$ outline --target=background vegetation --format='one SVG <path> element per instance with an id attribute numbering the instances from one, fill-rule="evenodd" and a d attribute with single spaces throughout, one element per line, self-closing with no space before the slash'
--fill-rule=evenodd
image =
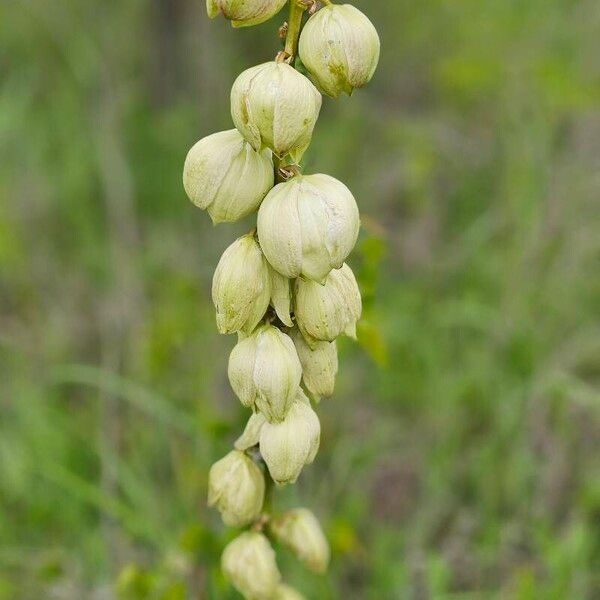
<path id="1" fill-rule="evenodd" d="M 592 599 L 600 596 L 600 439 L 600 208 L 600 4 L 594 0 L 355 0 L 382 33 L 383 59 L 373 84 L 350 99 L 326 102 L 304 167 L 340 177 L 354 191 L 363 215 L 363 233 L 352 261 L 366 300 L 359 345 L 344 342 L 337 394 L 321 405 L 323 444 L 317 461 L 295 486 L 277 493 L 278 508 L 308 503 L 322 517 L 335 554 L 329 577 L 308 576 L 286 553 L 281 564 L 288 578 L 311 599 Z M 225 600 L 236 597 L 218 571 L 219 552 L 231 534 L 205 506 L 208 467 L 229 448 L 247 415 L 226 384 L 226 357 L 234 339 L 217 335 L 209 290 L 212 272 L 223 249 L 250 225 L 212 227 L 209 218 L 185 199 L 180 180 L 185 152 L 202 135 L 231 127 L 227 94 L 238 71 L 275 56 L 282 17 L 258 27 L 234 32 L 223 20 L 208 22 L 201 0 L 2 0 L 0 14 L 0 599 L 201 598 Z"/>

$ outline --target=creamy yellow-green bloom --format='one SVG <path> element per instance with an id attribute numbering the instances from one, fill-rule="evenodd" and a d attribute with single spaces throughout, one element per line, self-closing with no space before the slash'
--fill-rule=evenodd
<path id="1" fill-rule="evenodd" d="M 287 64 L 272 61 L 248 69 L 239 75 L 233 85 L 231 92 L 231 111 L 234 125 L 257 152 L 266 146 L 280 157 L 290 154 L 295 162 L 299 160 L 311 141 L 312 134 L 321 106 L 321 95 L 312 83 L 303 75 Z"/>
<path id="2" fill-rule="evenodd" d="M 210 135 L 202 139 L 193 146 L 186 157 L 183 174 L 183 183 L 187 195 L 197 207 L 207 210 L 214 224 L 224 222 L 234 222 L 255 211 L 274 183 L 274 172 L 271 152 L 266 148 L 257 153 L 235 128 Z"/>
<path id="3" fill-rule="evenodd" d="M 299 508 L 288 511 L 278 518 L 271 521 L 269 526 L 271 531 L 280 542 L 290 549 L 303 564 L 316 573 L 324 573 L 327 569 L 330 559 L 330 548 L 319 522 L 315 515 L 309 510 L 305 508 Z"/>
<path id="4" fill-rule="evenodd" d="M 305 597 L 296 590 L 289 586 L 281 583 L 278 587 L 272 600 L 306 600 Z"/>
<path id="5" fill-rule="evenodd" d="M 281 580 L 281 576 L 275 560 L 275 554 L 268 540 L 262 533 L 252 532 L 244 532 L 226 546 L 221 558 L 221 566 L 225 575 L 236 589 L 248 600 L 270 600 L 276 592 Z"/>
<path id="6" fill-rule="evenodd" d="M 360 223 L 358 207 L 352 194 L 346 186 L 331 176 L 320 174 L 295 177 L 274 187 L 264 200 L 259 211 L 257 229 L 262 251 L 274 269 L 288 278 L 302 277 L 322 282 L 331 270 L 340 267 L 354 246 L 358 235 Z"/>
<path id="7" fill-rule="evenodd" d="M 342 92 L 351 95 L 354 89 L 366 85 L 372 77 L 378 63 L 380 51 L 380 41 L 376 30 L 372 23 L 360 10 L 349 4 L 329 4 L 309 18 L 301 34 L 299 44 L 299 54 L 303 63 L 310 73 L 317 86 L 330 97 L 337 98 Z"/>
<path id="8" fill-rule="evenodd" d="M 313 342 L 313 348 L 308 344 L 301 333 L 296 327 L 288 331 L 288 333 L 295 345 L 302 367 L 302 380 L 306 388 L 315 398 L 328 397 L 333 394 L 338 367 L 337 347 L 335 342 L 321 341 Z"/>
<path id="9" fill-rule="evenodd" d="M 218 14 L 222 14 L 225 18 L 231 21 L 234 27 L 241 27 L 254 25 L 262 23 L 274 16 L 283 6 L 287 0 L 207 0 L 207 10 L 209 18 L 215 18 Z"/>
<path id="10" fill-rule="evenodd" d="M 242 452 L 234 449 L 210 468 L 209 477 L 208 506 L 214 506 L 218 509 L 225 524 L 234 527 L 242 527 L 251 523 L 257 519 L 262 509 L 264 499 L 265 485 L 263 473 L 259 467 L 247 456 Z"/>
<path id="11" fill-rule="evenodd" d="M 285 323 L 291 326 L 290 309 L 290 291 L 289 280 L 272 269 L 264 256 L 254 235 L 249 234 L 239 238 L 226 249 L 219 262 L 213 278 L 212 296 L 216 309 L 216 319 L 219 332 L 225 334 L 241 331 L 251 333 L 264 316 L 270 302 L 273 304 L 279 317 Z"/>
<path id="12" fill-rule="evenodd" d="M 234 391 L 244 405 L 260 411 L 271 422 L 279 422 L 285 418 L 295 398 L 301 379 L 301 365 L 294 344 L 288 336 L 272 325 L 259 326 L 250 336 L 240 340 L 231 352 L 228 369 L 229 380 Z"/>
<path id="13" fill-rule="evenodd" d="M 298 326 L 308 343 L 314 345 L 316 341 L 333 341 L 343 333 L 353 338 L 356 338 L 356 323 L 360 317 L 362 309 L 362 305 L 360 293 L 354 274 L 348 265 L 344 264 L 340 269 L 332 270 L 328 276 L 324 285 L 309 280 L 297 279 L 295 283 L 295 313 Z"/>
<path id="14" fill-rule="evenodd" d="M 244 451 L 258 444 L 262 427 L 266 421 L 265 417 L 262 413 L 258 412 L 251 415 L 241 436 L 234 442 L 234 447 L 239 450 Z"/>
<path id="15" fill-rule="evenodd" d="M 270 423 L 266 422 L 261 426 L 259 441 L 261 454 L 274 481 L 280 484 L 295 483 L 304 465 L 312 463 L 318 450 L 320 441 L 320 424 L 317 416 L 303 392 L 299 388 L 298 398 L 292 405 L 285 419 L 279 423 Z"/>

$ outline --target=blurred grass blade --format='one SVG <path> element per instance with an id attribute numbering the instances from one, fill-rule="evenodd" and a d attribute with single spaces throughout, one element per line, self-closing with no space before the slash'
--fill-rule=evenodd
<path id="1" fill-rule="evenodd" d="M 72 364 L 74 365 L 61 365 L 50 371 L 50 382 L 54 384 L 77 384 L 93 387 L 123 399 L 143 412 L 186 434 L 191 435 L 198 433 L 191 417 L 175 408 L 165 399 L 161 396 L 144 388 L 140 385 L 114 374 L 92 366 Z"/>

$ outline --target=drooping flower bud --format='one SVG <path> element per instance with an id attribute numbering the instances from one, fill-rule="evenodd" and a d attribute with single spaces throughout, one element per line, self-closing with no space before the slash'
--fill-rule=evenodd
<path id="1" fill-rule="evenodd" d="M 258 235 L 263 252 L 274 269 L 289 278 L 303 277 L 322 282 L 332 269 L 341 267 L 355 244 L 359 229 L 359 214 L 355 199 L 346 186 L 331 176 L 320 174 L 295 177 L 274 187 L 262 203 L 258 216 Z"/>
<path id="2" fill-rule="evenodd" d="M 242 527 L 251 523 L 257 519 L 260 514 L 263 504 L 265 488 L 264 476 L 259 467 L 246 455 L 241 451 L 233 450 L 211 467 L 209 477 L 208 506 L 214 506 L 218 509 L 225 524 L 234 527 Z"/>
<path id="3" fill-rule="evenodd" d="M 301 366 L 294 344 L 288 336 L 272 325 L 259 326 L 250 336 L 240 340 L 231 352 L 228 369 L 229 380 L 234 391 L 244 405 L 261 411 L 269 422 L 279 422 L 285 418 L 295 398 L 301 379 Z"/>
<path id="4" fill-rule="evenodd" d="M 378 63 L 380 51 L 380 42 L 378 34 L 372 23 L 360 10 L 349 4 L 329 4 L 309 18 L 301 34 L 299 44 L 299 54 L 303 63 L 310 73 L 317 86 L 325 93 L 336 99 L 343 91 L 350 96 L 354 89 L 365 85 L 370 81 Z"/>
<path id="5" fill-rule="evenodd" d="M 304 507 L 288 511 L 278 518 L 271 521 L 269 526 L 271 531 L 280 542 L 291 550 L 302 563 L 316 573 L 324 573 L 327 569 L 330 559 L 330 550 L 329 545 L 318 520 L 312 512 Z"/>
<path id="6" fill-rule="evenodd" d="M 310 346 L 297 328 L 293 328 L 288 333 L 295 345 L 302 367 L 302 380 L 307 389 L 315 398 L 328 397 L 333 394 L 338 366 L 337 346 L 335 342 L 321 341 L 313 342 L 314 348 Z"/>
<path id="7" fill-rule="evenodd" d="M 226 249 L 219 262 L 213 277 L 212 296 L 216 311 L 217 326 L 220 333 L 229 334 L 240 330 L 250 333 L 264 316 L 269 304 L 271 287 L 269 268 L 260 247 L 251 233 L 239 238 Z"/>
<path id="8" fill-rule="evenodd" d="M 285 4 L 286 0 L 207 0 L 207 11 L 210 18 L 216 17 L 220 12 L 226 19 L 231 20 L 234 27 L 242 27 L 260 24 L 266 21 L 276 14 Z"/>
<path id="9" fill-rule="evenodd" d="M 281 583 L 278 587 L 272 600 L 306 600 L 305 597 L 296 590 L 289 586 Z"/>
<path id="10" fill-rule="evenodd" d="M 234 83 L 231 92 L 231 112 L 235 126 L 257 152 L 266 146 L 278 156 L 283 157 L 289 153 L 297 163 L 309 144 L 321 105 L 321 95 L 312 83 L 303 75 L 287 64 L 272 61 L 251 68 L 240 74 Z"/>
<path id="11" fill-rule="evenodd" d="M 236 538 L 226 546 L 221 558 L 221 566 L 225 575 L 236 589 L 248 600 L 259 600 L 272 598 L 281 580 L 281 576 L 275 560 L 275 553 L 266 537 L 262 533 L 246 532 Z"/>
<path id="12" fill-rule="evenodd" d="M 234 446 L 237 450 L 244 451 L 258 444 L 262 427 L 266 421 L 265 417 L 262 413 L 258 412 L 251 415 L 241 436 L 235 441 Z"/>
<path id="13" fill-rule="evenodd" d="M 213 277 L 212 296 L 216 309 L 217 326 L 220 333 L 227 334 L 239 331 L 251 333 L 263 317 L 271 300 L 279 317 L 285 323 L 291 326 L 290 311 L 290 293 L 288 280 L 274 271 L 265 258 L 253 234 L 248 234 L 239 238 L 227 248 L 220 260 Z"/>
<path id="14" fill-rule="evenodd" d="M 268 148 L 257 152 L 244 139 L 236 129 L 232 129 L 207 136 L 195 144 L 188 153 L 184 165 L 183 182 L 186 193 L 192 202 L 201 209 L 206 209 L 215 224 L 223 222 L 234 222 L 255 211 L 268 191 L 272 188 L 274 181 L 272 157 Z"/>
<path id="15" fill-rule="evenodd" d="M 356 280 L 352 271 L 348 265 L 344 264 L 341 268 L 331 271 L 324 285 L 298 278 L 295 283 L 295 311 L 297 323 L 300 330 L 309 344 L 318 340 L 325 341 L 333 341 L 343 333 L 353 338 L 356 338 L 356 323 L 360 317 L 362 309 L 361 297 Z"/>
<path id="16" fill-rule="evenodd" d="M 260 431 L 260 452 L 274 481 L 280 484 L 295 483 L 304 465 L 312 463 L 318 450 L 320 441 L 320 425 L 319 420 L 303 392 L 299 388 L 298 398 L 291 407 L 285 419 L 279 423 L 264 423 Z"/>

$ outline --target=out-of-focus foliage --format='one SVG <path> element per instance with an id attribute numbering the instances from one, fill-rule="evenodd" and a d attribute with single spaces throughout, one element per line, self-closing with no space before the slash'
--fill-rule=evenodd
<path id="1" fill-rule="evenodd" d="M 327 577 L 308 576 L 284 551 L 281 568 L 310 599 L 515 598 L 522 600 L 597 598 L 599 587 L 600 276 L 600 6 L 596 0 L 374 0 L 356 2 L 381 31 L 382 61 L 372 84 L 349 99 L 326 101 L 305 164 L 307 172 L 326 172 L 348 183 L 364 214 L 362 236 L 352 260 L 366 299 L 359 346 L 344 341 L 336 396 L 320 404 L 324 441 L 317 461 L 294 487 L 276 493 L 276 508 L 310 504 L 322 518 L 333 547 L 333 568 Z M 228 450 L 247 417 L 226 383 L 226 357 L 234 339 L 217 335 L 209 290 L 212 272 L 223 249 L 252 223 L 216 227 L 184 197 L 180 179 L 185 152 L 201 136 L 230 127 L 228 93 L 237 72 L 274 56 L 282 16 L 259 27 L 233 31 L 223 19 L 209 22 L 199 0 L 2 0 L 0 14 L 0 599 L 107 598 L 116 590 L 121 598 L 235 598 L 218 570 L 219 553 L 231 534 L 205 506 L 208 466 Z"/>

